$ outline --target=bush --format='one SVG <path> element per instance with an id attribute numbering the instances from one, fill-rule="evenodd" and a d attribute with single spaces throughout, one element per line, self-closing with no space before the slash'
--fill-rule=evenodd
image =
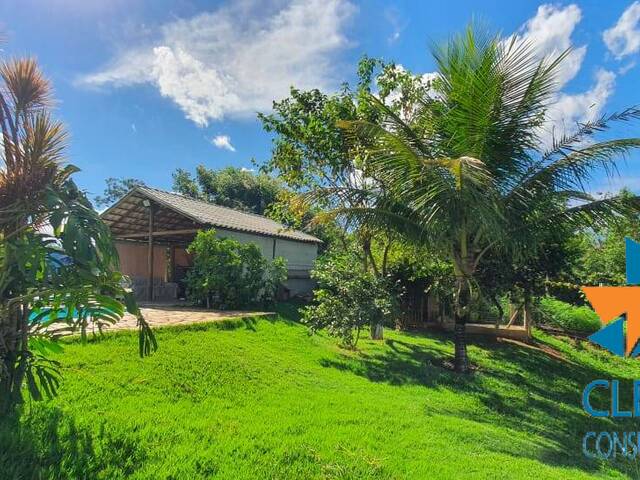
<path id="1" fill-rule="evenodd" d="M 200 304 L 210 307 L 225 309 L 245 307 L 249 305 L 266 304 L 274 301 L 278 288 L 287 279 L 286 262 L 281 256 L 271 262 L 264 257 L 257 246 L 251 243 L 242 243 L 234 239 L 217 237 L 214 229 L 199 232 L 186 251 L 194 255 L 194 264 L 186 279 L 189 298 Z"/>
<path id="2" fill-rule="evenodd" d="M 587 306 L 576 306 L 561 301 L 551 297 L 543 297 L 539 303 L 539 323 L 569 331 L 574 331 L 589 334 L 593 333 L 599 330 L 602 326 L 598 316 L 592 309 Z"/>
<path id="3" fill-rule="evenodd" d="M 362 327 L 372 327 L 388 323 L 391 319 L 396 307 L 393 294 L 387 281 L 363 270 L 357 257 L 351 252 L 329 252 L 317 261 L 311 277 L 318 281 L 318 287 L 314 292 L 314 304 L 303 310 L 302 321 L 314 331 L 326 328 L 330 335 L 338 337 L 346 348 L 356 348 Z"/>

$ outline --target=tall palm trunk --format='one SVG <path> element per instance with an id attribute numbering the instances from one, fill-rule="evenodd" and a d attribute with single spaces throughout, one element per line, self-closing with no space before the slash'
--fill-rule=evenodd
<path id="1" fill-rule="evenodd" d="M 366 273 L 371 269 L 375 275 L 379 277 L 381 274 L 376 265 L 371 249 L 371 235 L 367 235 L 362 239 L 363 259 L 363 268 Z M 376 321 L 370 325 L 370 338 L 373 340 L 383 340 L 384 325 L 380 321 Z"/>
<path id="2" fill-rule="evenodd" d="M 454 327 L 454 339 L 455 351 L 454 368 L 457 373 L 467 373 L 469 370 L 469 365 L 467 351 L 466 328 L 466 321 L 460 321 L 457 317 Z"/>
<path id="3" fill-rule="evenodd" d="M 456 296 L 454 304 L 454 367 L 456 372 L 461 373 L 467 373 L 469 369 L 467 350 L 466 323 L 467 323 L 470 297 L 467 279 L 462 275 L 458 275 L 456 279 Z"/>

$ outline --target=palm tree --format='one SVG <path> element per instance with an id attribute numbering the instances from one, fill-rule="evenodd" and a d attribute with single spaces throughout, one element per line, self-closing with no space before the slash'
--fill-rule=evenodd
<path id="1" fill-rule="evenodd" d="M 127 310 L 137 316 L 140 329 L 140 354 L 146 354 L 157 345 L 130 292 L 124 286 L 122 275 L 117 270 L 118 258 L 108 230 L 83 194 L 72 181 L 71 176 L 78 169 L 63 162 L 67 136 L 63 125 L 50 117 L 51 97 L 50 86 L 33 59 L 20 59 L 0 63 L 0 376 L 0 412 L 7 411 L 22 401 L 23 387 L 36 399 L 55 394 L 59 376 L 56 363 L 47 358 L 47 353 L 56 349 L 55 340 L 62 330 L 71 331 L 80 330 L 84 336 L 89 319 L 99 326 L 117 321 Z"/>
<path id="2" fill-rule="evenodd" d="M 468 370 L 465 327 L 470 309 L 478 295 L 478 285 L 474 277 L 481 259 L 488 253 L 504 255 L 506 261 L 525 256 L 538 247 L 537 239 L 560 223 L 574 227 L 608 222 L 636 207 L 636 201 L 617 197 L 595 200 L 586 190 L 586 181 L 601 168 L 612 174 L 618 159 L 640 144 L 638 137 L 597 142 L 593 137 L 612 122 L 640 118 L 640 110 L 636 108 L 578 125 L 575 132 L 554 139 L 548 149 L 541 140 L 546 111 L 556 92 L 557 71 L 567 53 L 551 59 L 537 60 L 532 44 L 515 39 L 506 40 L 470 28 L 433 51 L 439 72 L 430 92 L 418 101 L 410 121 L 405 120 L 373 95 L 365 97 L 371 108 L 377 109 L 383 121 L 378 124 L 360 121 L 343 122 L 342 126 L 354 145 L 366 145 L 367 172 L 381 188 L 357 193 L 370 196 L 367 208 L 343 208 L 338 213 L 391 226 L 418 242 L 425 242 L 449 258 L 455 270 L 454 320 L 455 367 L 460 373 Z"/>

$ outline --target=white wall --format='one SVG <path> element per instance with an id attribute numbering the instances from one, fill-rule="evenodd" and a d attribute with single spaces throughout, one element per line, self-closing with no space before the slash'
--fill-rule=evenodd
<path id="1" fill-rule="evenodd" d="M 263 255 L 269 259 L 273 258 L 275 240 L 275 256 L 285 257 L 289 270 L 310 270 L 317 256 L 317 244 L 313 243 L 293 241 L 280 238 L 262 236 L 249 233 L 239 232 L 221 229 L 216 229 L 217 234 L 223 237 L 233 238 L 244 243 L 254 243 L 259 247 Z"/>
<path id="2" fill-rule="evenodd" d="M 315 260 L 317 256 L 317 244 L 313 243 L 305 243 L 282 239 L 276 239 L 275 255 L 276 257 L 281 256 L 288 260 L 288 268 L 291 270 L 310 270 L 313 266 Z"/>
<path id="3" fill-rule="evenodd" d="M 261 252 L 266 258 L 270 259 L 272 258 L 273 242 L 273 238 L 254 234 L 227 230 L 219 228 L 215 228 L 216 234 L 221 237 L 233 238 L 243 243 L 254 243 L 260 248 Z"/>

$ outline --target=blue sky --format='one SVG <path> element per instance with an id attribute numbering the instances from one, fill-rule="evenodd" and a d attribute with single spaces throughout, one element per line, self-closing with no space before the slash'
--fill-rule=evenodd
<path id="1" fill-rule="evenodd" d="M 58 114 L 66 123 L 71 135 L 69 160 L 81 168 L 76 181 L 93 195 L 102 191 L 106 177 L 137 177 L 158 188 L 170 188 L 172 171 L 178 167 L 192 170 L 201 163 L 214 168 L 230 165 L 251 168 L 253 158 L 259 163 L 270 156 L 270 140 L 254 117 L 256 111 L 267 111 L 273 99 L 285 97 L 290 84 L 305 88 L 318 87 L 332 92 L 341 82 L 353 79 L 356 62 L 362 54 L 392 60 L 419 74 L 434 71 L 428 46 L 463 28 L 474 15 L 506 35 L 514 34 L 537 41 L 542 56 L 571 47 L 575 49 L 562 70 L 562 90 L 548 119 L 548 128 L 566 128 L 591 116 L 640 103 L 640 64 L 640 2 L 614 0 L 546 3 L 521 1 L 431 1 L 279 0 L 271 2 L 246 0 L 222 2 L 147 0 L 0 0 L 0 28 L 7 38 L 3 55 L 35 55 L 54 84 Z M 635 154 L 622 169 L 622 178 L 611 183 L 601 178 L 594 181 L 593 190 L 614 190 L 625 184 L 640 192 L 640 155 Z M 618 126 L 613 133 L 620 136 L 639 136 L 640 124 Z"/>

